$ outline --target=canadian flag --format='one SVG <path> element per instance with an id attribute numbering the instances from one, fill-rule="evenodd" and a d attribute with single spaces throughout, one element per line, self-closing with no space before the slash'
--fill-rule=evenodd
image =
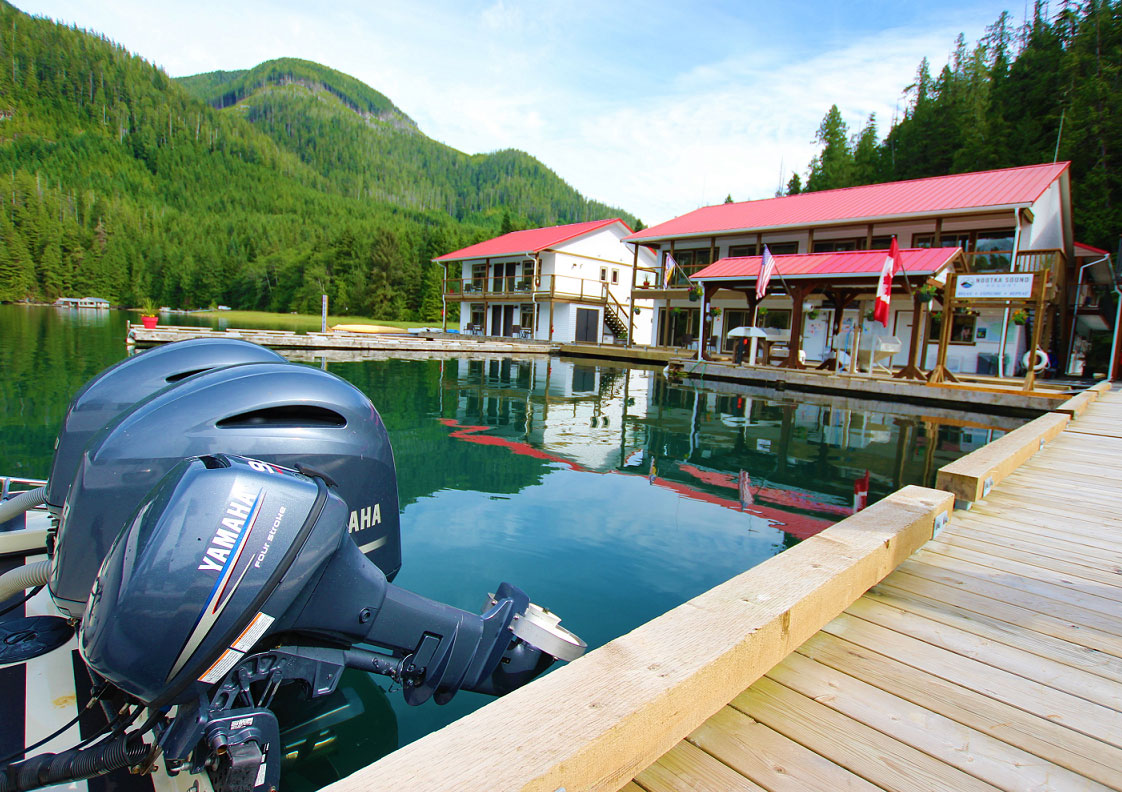
<path id="1" fill-rule="evenodd" d="M 890 307 L 892 281 L 899 268 L 899 253 L 896 238 L 893 237 L 889 251 L 884 263 L 878 285 L 874 310 L 874 321 L 880 322 L 882 326 L 887 327 Z"/>

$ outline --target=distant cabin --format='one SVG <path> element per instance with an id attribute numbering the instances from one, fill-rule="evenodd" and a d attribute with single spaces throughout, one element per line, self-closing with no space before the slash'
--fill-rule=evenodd
<path id="1" fill-rule="evenodd" d="M 107 310 L 110 306 L 109 301 L 103 298 L 89 297 L 80 298 L 66 297 L 60 297 L 55 301 L 53 305 L 60 308 L 102 309 Z"/>

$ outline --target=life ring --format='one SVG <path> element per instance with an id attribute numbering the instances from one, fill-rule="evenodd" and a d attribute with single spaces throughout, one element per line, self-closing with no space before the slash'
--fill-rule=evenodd
<path id="1" fill-rule="evenodd" d="M 1032 367 L 1034 371 L 1039 372 L 1047 368 L 1049 363 L 1048 354 L 1042 349 L 1038 347 L 1035 351 L 1035 361 Z M 1022 363 L 1026 370 L 1029 368 L 1030 357 L 1034 354 L 1030 351 L 1023 354 Z"/>

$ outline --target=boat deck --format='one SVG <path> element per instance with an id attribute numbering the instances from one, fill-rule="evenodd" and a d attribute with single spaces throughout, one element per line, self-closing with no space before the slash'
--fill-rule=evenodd
<path id="1" fill-rule="evenodd" d="M 947 527 L 879 584 L 624 787 L 627 792 L 670 792 L 678 790 L 841 790 L 1122 789 L 1122 518 L 1118 506 L 1122 485 L 1122 391 L 1104 395 L 1051 442 L 968 511 L 955 511 Z"/>

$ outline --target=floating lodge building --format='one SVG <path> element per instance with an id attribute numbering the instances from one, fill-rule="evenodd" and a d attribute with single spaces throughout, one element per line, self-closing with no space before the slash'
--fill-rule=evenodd
<path id="1" fill-rule="evenodd" d="M 732 328 L 755 325 L 765 331 L 759 362 L 794 368 L 842 365 L 854 355 L 864 369 L 876 364 L 904 370 L 918 380 L 923 370 L 936 369 L 949 380 L 957 373 L 1010 375 L 1045 366 L 1039 355 L 1030 353 L 1033 333 L 1057 373 L 1080 375 L 1092 333 L 1106 331 L 1117 322 L 1099 308 L 1102 293 L 1116 288 L 1108 252 L 1074 242 L 1069 163 L 1056 163 L 865 186 L 705 207 L 636 233 L 614 220 L 513 232 L 434 259 L 446 267 L 445 300 L 461 304 L 460 332 L 497 336 L 520 336 L 548 341 L 685 347 L 701 357 L 733 352 Z M 957 295 L 947 292 L 948 276 L 1021 273 L 1026 290 L 1018 299 L 973 301 L 960 287 Z M 894 279 L 888 327 L 868 320 L 885 254 L 894 236 L 901 251 L 902 272 Z M 776 257 L 776 273 L 762 302 L 754 297 L 764 246 Z M 945 333 L 943 315 L 948 297 L 956 299 Z"/>

